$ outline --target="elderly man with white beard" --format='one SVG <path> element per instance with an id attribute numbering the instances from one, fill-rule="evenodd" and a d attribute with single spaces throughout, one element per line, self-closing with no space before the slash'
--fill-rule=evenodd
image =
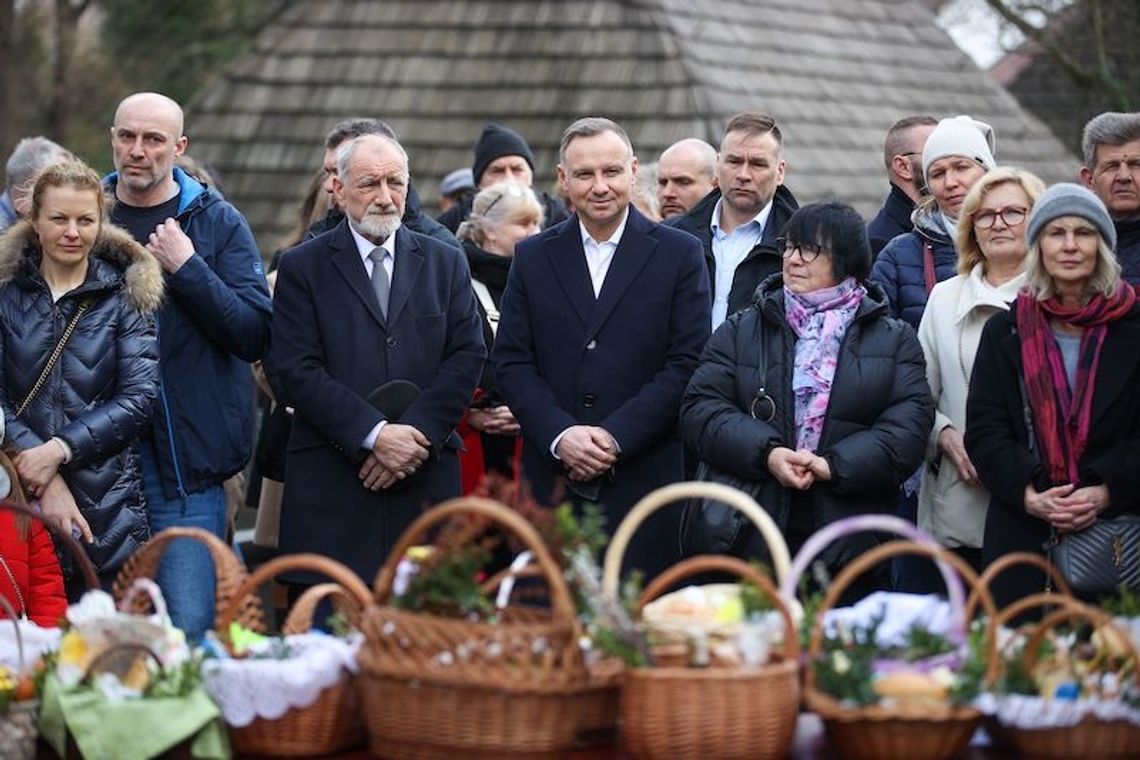
<path id="1" fill-rule="evenodd" d="M 365 578 L 372 578 L 396 539 L 423 507 L 460 495 L 456 426 L 472 397 L 486 353 L 467 263 L 462 251 L 401 227 L 409 178 L 407 154 L 397 141 L 384 135 L 363 135 L 339 147 L 333 190 L 347 218 L 330 231 L 284 253 L 278 272 L 271 339 L 265 366 L 280 401 L 295 408 L 284 487 L 280 543 L 282 552 L 316 552 L 339 559 Z M 293 595 L 315 578 L 293 577 Z"/>

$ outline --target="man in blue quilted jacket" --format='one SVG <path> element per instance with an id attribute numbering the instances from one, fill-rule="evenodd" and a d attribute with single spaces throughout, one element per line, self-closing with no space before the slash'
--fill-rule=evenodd
<path id="1" fill-rule="evenodd" d="M 106 179 L 117 200 L 111 218 L 151 251 L 164 270 L 167 298 L 158 315 L 161 387 L 152 426 L 140 445 L 150 526 L 154 533 L 173 526 L 194 526 L 224 538 L 227 525 L 222 481 L 243 469 L 250 455 L 253 389 L 249 363 L 261 358 L 268 342 L 271 308 L 259 252 L 244 217 L 217 193 L 173 165 L 188 145 L 179 104 L 162 94 L 145 92 L 131 95 L 118 104 L 110 134 L 116 172 Z M 195 639 L 212 626 L 214 582 L 210 558 L 200 546 L 181 540 L 167 549 L 158 577 L 174 622 Z"/>

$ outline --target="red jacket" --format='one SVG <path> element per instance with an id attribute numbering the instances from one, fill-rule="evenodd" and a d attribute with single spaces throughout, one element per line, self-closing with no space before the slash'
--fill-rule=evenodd
<path id="1" fill-rule="evenodd" d="M 57 627 L 67 608 L 61 571 L 50 534 L 38 521 L 31 521 L 27 537 L 22 537 L 17 522 L 17 514 L 0 511 L 0 556 L 4 561 L 0 568 L 0 593 L 19 614 L 22 598 L 29 620 L 44 627 Z M 8 617 L 5 612 L 0 611 L 0 618 Z M 13 577 L 16 584 L 13 588 Z"/>

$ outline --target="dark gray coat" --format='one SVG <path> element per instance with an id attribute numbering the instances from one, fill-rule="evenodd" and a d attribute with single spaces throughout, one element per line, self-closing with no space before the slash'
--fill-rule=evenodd
<path id="1" fill-rule="evenodd" d="M 889 317 L 882 290 L 868 282 L 865 296 L 843 341 L 818 453 L 829 462 L 833 479 L 816 484 L 807 492 L 815 528 L 860 513 L 894 513 L 898 487 L 920 464 L 934 417 L 934 405 L 925 376 L 923 353 L 912 327 Z M 680 415 L 683 439 L 702 460 L 725 473 L 755 484 L 753 493 L 783 531 L 787 529 L 793 494 L 772 478 L 765 463 L 773 447 L 795 447 L 792 378 L 796 338 L 786 321 L 782 276 L 774 275 L 759 286 L 752 308 L 734 314 L 714 333 L 686 390 Z M 823 556 L 833 572 L 874 542 L 874 538 L 863 534 L 833 545 Z M 753 399 L 762 386 L 775 402 L 775 416 L 769 423 L 755 419 L 748 413 Z M 749 554 L 761 553 L 753 540 L 742 550 Z"/>
<path id="2" fill-rule="evenodd" d="M 158 350 L 153 315 L 163 298 L 163 279 L 159 263 L 124 231 L 106 224 L 91 254 L 86 282 L 56 302 L 39 271 L 40 254 L 30 224 L 21 222 L 0 239 L 0 391 L 9 442 L 18 450 L 30 449 L 56 436 L 67 442 L 73 459 L 60 470 L 96 539 L 85 548 L 100 572 L 114 570 L 149 537 L 138 453 L 133 445 L 140 432 L 149 426 L 158 383 Z M 18 419 L 14 411 L 29 392 L 81 300 L 89 296 L 94 298 L 40 392 Z"/>

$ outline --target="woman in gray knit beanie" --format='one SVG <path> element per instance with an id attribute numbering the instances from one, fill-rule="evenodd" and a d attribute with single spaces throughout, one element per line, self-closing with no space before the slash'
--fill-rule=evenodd
<path id="1" fill-rule="evenodd" d="M 1134 495 L 1140 487 L 1140 468 L 1135 460 L 1140 441 L 1140 311 L 1134 289 L 1122 280 L 1114 252 L 1115 228 L 1104 204 L 1086 188 L 1066 183 L 1052 186 L 1036 203 L 1027 221 L 1028 256 L 1026 284 L 1010 312 L 998 314 L 986 324 L 971 379 L 967 407 L 966 448 L 983 484 L 992 495 L 983 542 L 983 561 L 988 563 L 1011 551 L 1038 552 L 1102 520 L 1139 511 Z M 1035 570 L 1024 569 L 1002 574 L 990 588 L 1000 606 L 1043 587 L 1044 577 Z M 1067 579 L 1083 596 L 1094 597 L 1115 591 L 1115 583 L 1136 582 L 1134 560 L 1126 557 L 1120 577 L 1101 587 L 1074 576 Z"/>

